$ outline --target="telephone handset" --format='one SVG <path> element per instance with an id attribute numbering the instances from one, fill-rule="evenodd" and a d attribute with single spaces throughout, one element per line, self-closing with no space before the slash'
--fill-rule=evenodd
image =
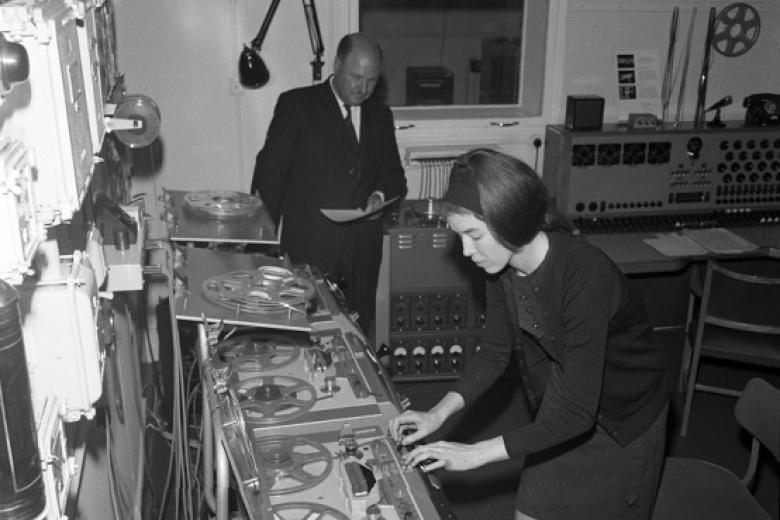
<path id="1" fill-rule="evenodd" d="M 780 94 L 766 93 L 758 93 L 746 97 L 743 102 L 743 106 L 747 109 L 745 119 L 746 126 L 775 126 L 780 125 Z"/>

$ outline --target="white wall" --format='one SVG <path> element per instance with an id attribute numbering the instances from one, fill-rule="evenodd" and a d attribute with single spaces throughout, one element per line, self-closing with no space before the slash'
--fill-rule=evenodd
<path id="1" fill-rule="evenodd" d="M 568 0 L 566 27 L 567 35 L 563 94 L 598 93 L 606 98 L 605 120 L 615 120 L 617 95 L 614 85 L 614 51 L 629 49 L 653 49 L 658 51 L 663 66 L 666 60 L 672 10 L 675 5 L 680 7 L 675 63 L 680 68 L 686 42 L 689 22 L 693 8 L 697 8 L 686 83 L 684 120 L 693 120 L 698 80 L 702 69 L 705 36 L 710 7 L 715 7 L 717 12 L 734 2 L 728 1 L 703 2 L 692 0 L 670 2 L 661 0 Z M 742 56 L 727 57 L 713 51 L 709 72 L 706 107 L 728 94 L 733 97 L 734 103 L 722 111 L 723 120 L 743 120 L 745 111 L 741 103 L 747 95 L 760 92 L 780 92 L 780 72 L 776 55 L 780 49 L 780 4 L 775 0 L 753 0 L 749 2 L 760 14 L 761 30 L 754 46 Z M 670 107 L 676 111 L 677 89 L 672 96 Z"/>
<path id="2" fill-rule="evenodd" d="M 244 44 L 248 44 L 257 34 L 270 4 L 270 0 L 115 0 L 119 68 L 124 75 L 128 93 L 144 93 L 156 100 L 161 112 L 160 142 L 162 146 L 162 160 L 145 161 L 143 150 L 136 154 L 141 156 L 134 180 L 134 191 L 147 193 L 147 210 L 155 217 L 161 212 L 158 198 L 163 188 L 181 190 L 218 189 L 248 191 L 256 153 L 262 145 L 277 97 L 283 90 L 312 83 L 312 54 L 302 3 L 294 0 L 283 0 L 275 14 L 260 53 L 271 73 L 270 82 L 258 90 L 245 89 L 238 83 L 238 59 Z M 346 30 L 342 2 L 318 2 L 318 14 L 325 44 L 323 77 L 331 72 L 334 43 Z M 334 20 L 333 11 L 338 6 L 339 20 Z"/>
<path id="3" fill-rule="evenodd" d="M 311 50 L 301 1 L 284 0 L 279 7 L 261 52 L 271 72 L 270 83 L 258 90 L 246 90 L 237 85 L 237 66 L 240 49 L 256 35 L 271 0 L 116 0 L 119 69 L 125 73 L 128 92 L 149 94 L 161 107 L 163 156 L 154 175 L 143 175 L 140 165 L 134 191 L 160 194 L 160 188 L 248 190 L 255 156 L 262 144 L 278 93 L 286 89 L 311 83 Z M 505 150 L 533 163 L 532 137 L 543 136 L 544 125 L 562 122 L 566 94 L 599 94 L 606 98 L 605 121 L 616 118 L 613 57 L 616 50 L 655 49 L 665 64 L 672 8 L 680 5 L 676 62 L 681 63 L 691 9 L 698 8 L 687 80 L 684 117 L 693 118 L 706 22 L 710 5 L 722 9 L 731 1 L 702 2 L 691 0 L 550 0 L 552 37 L 547 50 L 546 97 L 543 117 L 530 119 L 517 126 L 503 129 L 468 121 L 431 122 L 415 121 L 415 127 L 397 135 L 402 149 L 419 145 L 471 145 L 505 142 Z M 715 52 L 709 78 L 707 105 L 729 93 L 735 102 L 723 111 L 723 119 L 743 119 L 742 99 L 751 92 L 780 92 L 777 53 L 780 48 L 780 3 L 775 0 L 757 0 L 750 2 L 761 14 L 762 30 L 755 46 L 742 57 L 726 58 Z M 346 0 L 321 0 L 316 3 L 326 49 L 323 76 L 330 74 L 336 42 L 344 33 L 357 27 L 354 5 Z M 413 195 L 416 171 L 411 167 L 407 172 Z M 670 110 L 676 109 L 676 90 Z"/>

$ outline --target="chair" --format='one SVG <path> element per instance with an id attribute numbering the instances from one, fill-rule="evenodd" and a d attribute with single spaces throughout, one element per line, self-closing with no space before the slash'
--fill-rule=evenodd
<path id="1" fill-rule="evenodd" d="M 714 261 L 708 261 L 702 283 L 700 273 L 695 272 L 692 276 L 692 294 L 686 321 L 686 341 L 681 368 L 680 383 L 685 391 L 681 430 L 680 435 L 684 437 L 687 433 L 691 415 L 694 393 L 700 391 L 737 397 L 740 390 L 698 382 L 699 370 L 702 358 L 711 358 L 766 367 L 780 367 L 780 278 L 773 278 L 736 272 Z"/>
<path id="2" fill-rule="evenodd" d="M 770 516 L 755 499 L 749 489 L 756 472 L 762 446 L 772 453 L 776 460 L 780 462 L 780 391 L 763 379 L 753 378 L 747 383 L 735 407 L 735 416 L 739 424 L 753 436 L 748 465 L 742 478 L 723 467 L 700 459 L 677 457 L 666 457 L 652 520 L 696 520 L 700 519 L 715 520 L 771 520 Z"/>

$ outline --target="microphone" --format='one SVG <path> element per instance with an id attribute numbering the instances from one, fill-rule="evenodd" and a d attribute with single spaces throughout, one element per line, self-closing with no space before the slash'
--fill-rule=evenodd
<path id="1" fill-rule="evenodd" d="M 733 102 L 732 96 L 728 95 L 713 104 L 708 108 L 707 107 L 706 112 L 719 109 L 729 105 Z"/>

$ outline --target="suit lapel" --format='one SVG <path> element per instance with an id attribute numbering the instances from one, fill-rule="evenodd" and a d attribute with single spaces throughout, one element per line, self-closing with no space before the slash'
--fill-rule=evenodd
<path id="1" fill-rule="evenodd" d="M 323 105 L 327 120 L 332 127 L 335 127 L 343 142 L 348 149 L 351 149 L 350 140 L 339 102 L 337 98 L 333 92 L 329 82 L 329 78 L 320 84 L 321 101 Z M 360 139 L 362 143 L 362 119 L 361 122 L 361 134 Z"/>
<path id="2" fill-rule="evenodd" d="M 326 116 L 326 121 L 332 121 L 346 149 L 353 154 L 352 141 L 348 133 L 348 128 L 344 120 L 339 101 L 332 89 L 329 82 L 329 78 L 320 84 L 320 92 L 321 100 Z M 361 106 L 358 151 L 354 166 L 359 176 L 361 170 L 360 165 L 366 164 L 367 157 L 365 155 L 370 148 L 366 145 L 370 137 L 368 132 L 371 122 L 370 108 L 368 109 L 369 100 Z"/>

